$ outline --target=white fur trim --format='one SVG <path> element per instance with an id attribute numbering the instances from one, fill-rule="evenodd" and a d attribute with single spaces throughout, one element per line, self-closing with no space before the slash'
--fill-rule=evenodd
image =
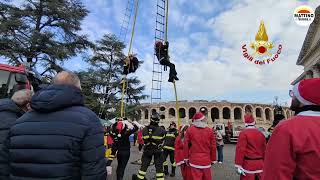
<path id="1" fill-rule="evenodd" d="M 302 97 L 299 91 L 299 86 L 300 82 L 296 84 L 293 88 L 293 92 L 294 96 L 303 104 L 306 105 L 315 105 L 315 104 L 307 100 Z"/>
<path id="2" fill-rule="evenodd" d="M 179 166 L 185 163 L 184 161 L 179 161 L 181 162 L 177 162 L 176 165 Z"/>
<path id="3" fill-rule="evenodd" d="M 320 117 L 320 112 L 314 111 L 303 111 L 305 112 L 301 112 L 297 115 L 306 116 L 313 116 Z"/>
<path id="4" fill-rule="evenodd" d="M 190 163 L 189 163 L 191 167 L 197 168 L 200 169 L 206 169 L 211 167 L 211 164 L 206 166 L 197 165 Z"/>
<path id="5" fill-rule="evenodd" d="M 245 126 L 253 126 L 257 123 L 254 122 L 252 123 L 245 123 Z"/>
<path id="6" fill-rule="evenodd" d="M 203 114 L 202 118 L 198 119 L 194 119 L 193 121 L 195 122 L 196 121 L 201 121 L 206 118 L 205 117 Z"/>
<path id="7" fill-rule="evenodd" d="M 239 165 L 235 165 L 236 168 L 240 168 L 242 170 L 246 173 L 249 174 L 254 174 L 261 173 L 264 171 L 262 170 L 258 170 L 252 171 L 244 169 L 243 167 Z"/>
<path id="8" fill-rule="evenodd" d="M 199 128 L 203 128 L 207 127 L 207 123 L 202 121 L 196 121 L 192 122 L 193 125 Z"/>

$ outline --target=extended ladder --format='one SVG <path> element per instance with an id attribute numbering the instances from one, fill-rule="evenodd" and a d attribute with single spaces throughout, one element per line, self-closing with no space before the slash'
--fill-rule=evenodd
<path id="1" fill-rule="evenodd" d="M 134 0 L 128 0 L 127 3 L 124 16 L 120 30 L 119 38 L 125 45 L 126 43 L 126 38 L 128 31 L 131 19 L 133 8 L 134 10 Z"/>
<path id="2" fill-rule="evenodd" d="M 152 74 L 152 78 L 151 97 L 151 103 L 160 103 L 161 99 L 162 77 L 162 65 L 160 65 L 155 53 L 157 52 L 154 52 L 153 69 Z M 166 0 L 157 0 L 156 22 L 155 29 L 155 37 L 154 35 L 155 42 L 158 41 L 164 42 L 165 38 L 165 28 L 166 5 Z"/>

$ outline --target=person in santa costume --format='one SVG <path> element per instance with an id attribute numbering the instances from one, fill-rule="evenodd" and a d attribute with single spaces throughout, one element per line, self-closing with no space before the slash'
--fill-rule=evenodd
<path id="1" fill-rule="evenodd" d="M 216 139 L 212 130 L 212 129 L 208 127 L 205 116 L 201 112 L 197 112 L 194 116 L 192 120 L 192 124 L 190 128 L 186 131 L 185 138 L 183 144 L 184 158 L 186 165 L 190 166 L 190 174 L 191 172 L 190 180 L 212 180 L 211 170 L 211 166 L 216 160 Z"/>
<path id="2" fill-rule="evenodd" d="M 253 117 L 251 113 L 247 113 L 244 118 L 245 118 L 245 124 L 246 128 L 240 132 L 237 143 L 236 148 L 235 161 L 235 165 L 237 173 L 240 174 L 240 180 L 256 180 L 261 179 L 261 175 L 263 171 L 263 167 L 265 151 L 266 147 L 266 140 L 264 134 L 255 127 L 255 122 Z"/>
<path id="3" fill-rule="evenodd" d="M 320 180 L 320 100 L 320 78 L 314 78 L 312 79 L 303 80 L 295 85 L 290 93 L 292 99 L 291 110 L 295 111 L 296 116 L 290 118 L 279 123 L 274 130 L 267 146 L 263 176 L 263 180 Z"/>
<path id="4" fill-rule="evenodd" d="M 182 173 L 183 180 L 188 180 L 188 179 L 190 176 L 190 167 L 185 164 L 184 159 L 183 143 L 185 139 L 185 135 L 186 131 L 187 130 L 189 126 L 187 125 L 180 127 L 181 130 L 178 137 L 176 138 L 175 143 L 175 148 L 174 155 L 175 161 L 177 166 L 180 166 L 181 170 L 181 175 Z"/>

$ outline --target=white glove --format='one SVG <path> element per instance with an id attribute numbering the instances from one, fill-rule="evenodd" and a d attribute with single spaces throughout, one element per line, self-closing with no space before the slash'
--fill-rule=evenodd
<path id="1" fill-rule="evenodd" d="M 107 175 L 111 175 L 112 173 L 112 167 L 111 166 L 107 166 L 106 168 L 107 172 Z"/>
<path id="2" fill-rule="evenodd" d="M 246 175 L 243 169 L 239 167 L 237 167 L 236 170 L 237 174 L 241 175 L 246 176 Z"/>
<path id="3" fill-rule="evenodd" d="M 144 126 L 137 122 L 138 121 L 136 121 L 131 122 L 136 125 L 139 129 L 144 127 Z"/>
<path id="4" fill-rule="evenodd" d="M 122 121 L 127 127 L 129 129 L 133 129 L 134 127 L 129 121 L 125 120 L 123 121 Z"/>

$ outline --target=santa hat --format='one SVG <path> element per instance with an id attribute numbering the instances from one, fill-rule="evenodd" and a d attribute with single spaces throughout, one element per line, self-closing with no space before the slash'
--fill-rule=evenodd
<path id="1" fill-rule="evenodd" d="M 121 133 L 124 128 L 124 126 L 123 122 L 119 121 L 118 123 L 117 121 L 116 129 L 118 132 L 118 137 L 121 137 Z"/>
<path id="2" fill-rule="evenodd" d="M 205 117 L 203 113 L 199 112 L 195 114 L 192 119 L 192 124 L 197 127 L 202 128 L 207 127 L 207 123 L 203 120 L 205 120 Z"/>
<path id="3" fill-rule="evenodd" d="M 203 121 L 201 120 L 205 119 L 205 117 L 203 113 L 201 112 L 199 112 L 195 114 L 192 119 L 193 122 L 198 121 Z"/>
<path id="4" fill-rule="evenodd" d="M 160 41 L 156 41 L 155 44 L 156 47 L 160 47 L 164 44 Z"/>
<path id="5" fill-rule="evenodd" d="M 251 126 L 255 125 L 255 122 L 253 116 L 250 114 L 248 114 L 244 116 L 245 121 L 245 125 L 248 126 L 253 125 Z"/>
<path id="6" fill-rule="evenodd" d="M 311 78 L 313 79 L 309 79 L 303 80 L 296 84 L 293 88 L 293 93 L 294 95 L 302 104 L 307 105 L 320 105 L 320 92 L 319 94 L 320 88 L 320 78 Z"/>

